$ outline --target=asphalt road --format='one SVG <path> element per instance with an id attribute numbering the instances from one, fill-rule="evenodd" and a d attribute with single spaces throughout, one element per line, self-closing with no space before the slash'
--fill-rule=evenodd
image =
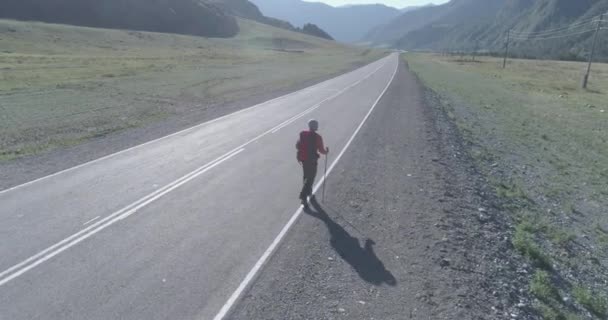
<path id="1" fill-rule="evenodd" d="M 83 165 L 33 182 L 0 192 L 0 319 L 218 319 L 230 309 L 260 270 L 269 255 L 299 214 L 297 197 L 301 181 L 300 167 L 295 160 L 295 139 L 310 117 L 321 121 L 320 132 L 332 150 L 330 164 L 341 156 L 394 77 L 399 56 L 392 55 L 367 66 L 314 86 Z"/>

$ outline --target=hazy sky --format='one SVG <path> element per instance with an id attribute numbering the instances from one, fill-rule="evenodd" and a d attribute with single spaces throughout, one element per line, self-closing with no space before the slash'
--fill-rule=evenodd
<path id="1" fill-rule="evenodd" d="M 338 6 L 350 4 L 360 4 L 377 3 L 381 3 L 398 8 L 402 8 L 407 6 L 411 6 L 422 5 L 430 3 L 440 4 L 450 1 L 448 0 L 304 0 L 311 2 L 323 2 L 329 4 L 333 6 Z"/>

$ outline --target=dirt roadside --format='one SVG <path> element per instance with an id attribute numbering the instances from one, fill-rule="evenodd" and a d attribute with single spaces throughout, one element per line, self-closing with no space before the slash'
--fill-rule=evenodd
<path id="1" fill-rule="evenodd" d="M 508 234 L 508 221 L 499 211 L 498 203 L 470 159 L 465 145 L 432 92 L 423 88 L 403 63 L 393 83 L 329 180 L 326 201 L 313 207 L 302 216 L 253 285 L 232 312 L 229 319 L 535 319 L 530 313 L 530 300 L 526 288 L 527 278 L 523 260 L 513 251 Z"/>
<path id="2" fill-rule="evenodd" d="M 0 162 L 0 190 L 4 190 L 9 188 L 105 156 L 164 136 L 215 118 L 234 112 L 313 85 L 340 75 L 363 66 L 368 63 L 359 63 L 353 65 L 347 70 L 304 81 L 291 87 L 279 90 L 270 88 L 247 93 L 248 98 L 234 103 L 219 103 L 205 106 L 204 101 L 198 101 L 199 105 L 191 101 L 182 101 L 178 107 L 188 111 L 143 126 L 111 133 L 93 138 L 77 145 L 58 149 L 43 153 Z"/>

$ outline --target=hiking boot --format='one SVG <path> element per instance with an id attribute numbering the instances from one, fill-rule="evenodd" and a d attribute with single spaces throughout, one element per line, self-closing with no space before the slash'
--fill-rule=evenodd
<path id="1" fill-rule="evenodd" d="M 309 208 L 308 201 L 305 199 L 301 199 L 301 203 L 304 208 L 304 209 L 308 209 Z"/>

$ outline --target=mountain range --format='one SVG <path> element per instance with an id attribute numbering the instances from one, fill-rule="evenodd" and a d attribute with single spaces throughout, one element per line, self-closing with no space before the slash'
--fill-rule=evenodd
<path id="1" fill-rule="evenodd" d="M 446 4 L 422 8 L 404 13 L 385 24 L 370 31 L 365 37 L 366 41 L 378 46 L 385 46 L 410 50 L 457 51 L 468 51 L 476 49 L 494 52 L 502 51 L 506 38 L 507 31 L 511 30 L 511 45 L 513 54 L 525 57 L 537 57 L 563 59 L 582 59 L 587 58 L 597 18 L 600 14 L 608 12 L 608 0 L 453 0 Z M 598 50 L 599 56 L 608 57 L 608 41 L 600 41 Z"/>
<path id="2" fill-rule="evenodd" d="M 238 17 L 256 21 L 262 23 L 296 32 L 303 33 L 330 40 L 333 40 L 332 36 L 316 25 L 309 22 L 304 23 L 302 27 L 295 27 L 290 22 L 271 17 L 265 16 L 254 3 L 247 0 L 205 0 L 220 8 L 225 12 L 231 15 Z"/>
<path id="3" fill-rule="evenodd" d="M 0 18 L 36 21 L 94 27 L 125 29 L 160 32 L 175 33 L 213 37 L 230 37 L 236 35 L 239 30 L 236 19 L 208 1 L 180 0 L 1 0 L 0 5 Z"/>
<path id="4" fill-rule="evenodd" d="M 36 21 L 94 27 L 124 29 L 183 34 L 211 37 L 231 37 L 237 34 L 239 29 L 236 17 L 248 19 L 285 29 L 328 39 L 332 38 L 325 31 L 313 24 L 306 23 L 303 28 L 296 27 L 285 21 L 265 16 L 261 13 L 257 6 L 247 0 L 1 0 L 0 5 L 0 18 Z"/>
<path id="5" fill-rule="evenodd" d="M 336 40 L 344 42 L 359 42 L 372 28 L 387 22 L 401 14 L 400 10 L 380 4 L 366 5 L 351 5 L 339 7 L 335 7 L 319 2 L 308 2 L 300 0 L 250 0 L 256 4 L 265 15 L 285 20 L 297 26 L 300 26 L 306 23 L 312 23 L 317 25 L 335 38 Z"/>
<path id="6" fill-rule="evenodd" d="M 301 0 L 0 0 L 0 18 L 38 21 L 86 26 L 187 34 L 209 37 L 232 37 L 240 31 L 236 18 L 245 18 L 289 30 L 346 42 L 361 42 L 377 46 L 414 50 L 451 51 L 481 51 L 498 54 L 503 50 L 508 31 L 511 51 L 515 56 L 577 60 L 586 59 L 589 55 L 594 30 L 600 14 L 608 13 L 608 0 L 452 0 L 446 4 L 404 8 L 400 10 L 382 5 L 353 5 L 334 7 L 322 3 L 308 2 Z M 597 52 L 599 59 L 608 60 L 608 43 L 605 39 L 608 28 L 608 14 L 605 20 L 598 42 Z"/>

